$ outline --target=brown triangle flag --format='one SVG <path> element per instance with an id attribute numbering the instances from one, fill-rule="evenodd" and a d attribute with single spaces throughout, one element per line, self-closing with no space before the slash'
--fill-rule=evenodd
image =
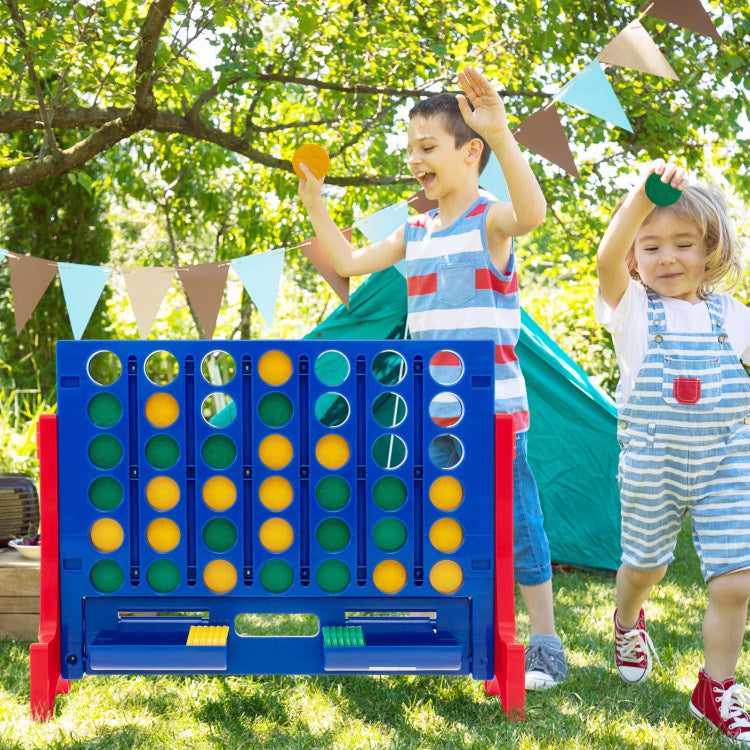
<path id="1" fill-rule="evenodd" d="M 658 47 L 654 42 L 644 27 L 637 20 L 632 22 L 615 37 L 598 55 L 597 59 L 604 64 L 627 68 L 669 79 L 678 80 L 678 77 Z"/>
<path id="2" fill-rule="evenodd" d="M 322 247 L 316 236 L 301 243 L 299 247 L 347 308 L 349 307 L 349 279 L 341 276 L 335 271 L 331 262 Z M 347 241 L 351 242 L 352 227 L 341 230 Z"/>
<path id="3" fill-rule="evenodd" d="M 214 262 L 178 268 L 177 272 L 189 300 L 207 339 L 212 339 L 230 266 L 229 262 Z"/>
<path id="4" fill-rule="evenodd" d="M 516 127 L 513 134 L 517 142 L 565 170 L 569 174 L 577 178 L 580 176 L 569 146 L 568 140 L 554 102 L 551 103 L 533 113 Z"/>
<path id="5" fill-rule="evenodd" d="M 128 267 L 121 269 L 127 291 L 135 317 L 140 338 L 147 339 L 160 307 L 174 276 L 175 269 L 167 267 Z"/>
<path id="6" fill-rule="evenodd" d="M 641 13 L 681 26 L 702 35 L 709 36 L 719 43 L 722 38 L 700 0 L 651 0 L 641 9 Z"/>
<path id="7" fill-rule="evenodd" d="M 430 210 L 438 207 L 438 201 L 430 199 L 426 197 L 424 189 L 422 189 L 407 199 L 408 205 L 420 214 L 425 213 Z"/>
<path id="8" fill-rule="evenodd" d="M 11 289 L 13 298 L 16 334 L 21 332 L 57 272 L 57 263 L 52 260 L 8 253 L 7 257 L 9 266 Z"/>

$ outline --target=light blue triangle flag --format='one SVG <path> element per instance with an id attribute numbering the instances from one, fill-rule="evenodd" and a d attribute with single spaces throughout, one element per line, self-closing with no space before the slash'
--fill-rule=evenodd
<path id="1" fill-rule="evenodd" d="M 58 262 L 57 266 L 68 314 L 75 339 L 81 339 L 106 283 L 113 269 L 107 267 L 81 264 Z"/>
<path id="2" fill-rule="evenodd" d="M 491 193 L 495 198 L 501 201 L 510 202 L 510 198 L 505 179 L 499 162 L 494 152 L 491 152 L 489 160 L 486 166 L 479 177 L 479 185 L 487 191 Z"/>
<path id="3" fill-rule="evenodd" d="M 273 250 L 254 254 L 231 260 L 230 265 L 234 270 L 268 327 L 272 327 L 274 320 L 281 277 L 283 270 L 285 251 L 284 247 Z"/>
<path id="4" fill-rule="evenodd" d="M 2 248 L 0 248 L 0 261 L 2 261 L 6 256 L 10 252 Z"/>
<path id="5" fill-rule="evenodd" d="M 401 202 L 378 211 L 356 222 L 355 226 L 365 235 L 369 242 L 373 243 L 386 238 L 408 220 L 408 205 L 406 201 Z"/>
<path id="6" fill-rule="evenodd" d="M 567 83 L 554 98 L 614 124 L 633 133 L 632 127 L 599 61 L 595 59 L 590 63 L 583 70 Z"/>

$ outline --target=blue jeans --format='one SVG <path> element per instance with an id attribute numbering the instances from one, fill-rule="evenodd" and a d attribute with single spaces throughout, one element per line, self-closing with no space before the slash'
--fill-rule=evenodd
<path id="1" fill-rule="evenodd" d="M 552 579 L 552 571 L 549 544 L 543 525 L 543 518 L 537 485 L 527 459 L 527 433 L 516 433 L 516 453 L 513 470 L 514 533 L 514 569 L 515 579 L 518 583 L 528 586 L 541 584 Z"/>

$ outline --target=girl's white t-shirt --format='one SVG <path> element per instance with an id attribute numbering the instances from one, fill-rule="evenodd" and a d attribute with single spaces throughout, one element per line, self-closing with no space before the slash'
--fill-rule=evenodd
<path id="1" fill-rule="evenodd" d="M 621 374 L 617 389 L 616 400 L 618 408 L 626 403 L 644 360 L 648 346 L 648 298 L 646 289 L 639 283 L 631 278 L 627 289 L 616 308 L 612 311 L 604 301 L 599 290 L 595 302 L 595 315 L 598 322 L 612 334 L 614 348 Z M 669 297 L 660 297 L 665 313 L 666 331 L 692 333 L 711 332 L 711 323 L 708 308 L 705 302 L 695 304 Z M 733 350 L 742 361 L 750 364 L 750 309 L 729 294 L 719 294 L 725 329 Z"/>

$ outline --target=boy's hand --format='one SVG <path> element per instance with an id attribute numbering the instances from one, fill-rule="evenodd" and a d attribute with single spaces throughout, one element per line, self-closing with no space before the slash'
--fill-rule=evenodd
<path id="1" fill-rule="evenodd" d="M 507 117 L 502 99 L 497 92 L 480 72 L 470 67 L 458 73 L 458 80 L 466 96 L 457 95 L 459 106 L 465 122 L 474 130 L 486 139 L 494 132 L 504 131 L 508 129 Z M 473 107 L 473 112 L 467 101 L 467 97 Z"/>
<path id="2" fill-rule="evenodd" d="M 299 168 L 306 174 L 306 179 L 300 179 L 298 187 L 298 195 L 304 205 L 307 205 L 307 202 L 320 197 L 322 186 L 324 182 L 324 178 L 318 179 L 305 163 L 300 163 Z"/>

